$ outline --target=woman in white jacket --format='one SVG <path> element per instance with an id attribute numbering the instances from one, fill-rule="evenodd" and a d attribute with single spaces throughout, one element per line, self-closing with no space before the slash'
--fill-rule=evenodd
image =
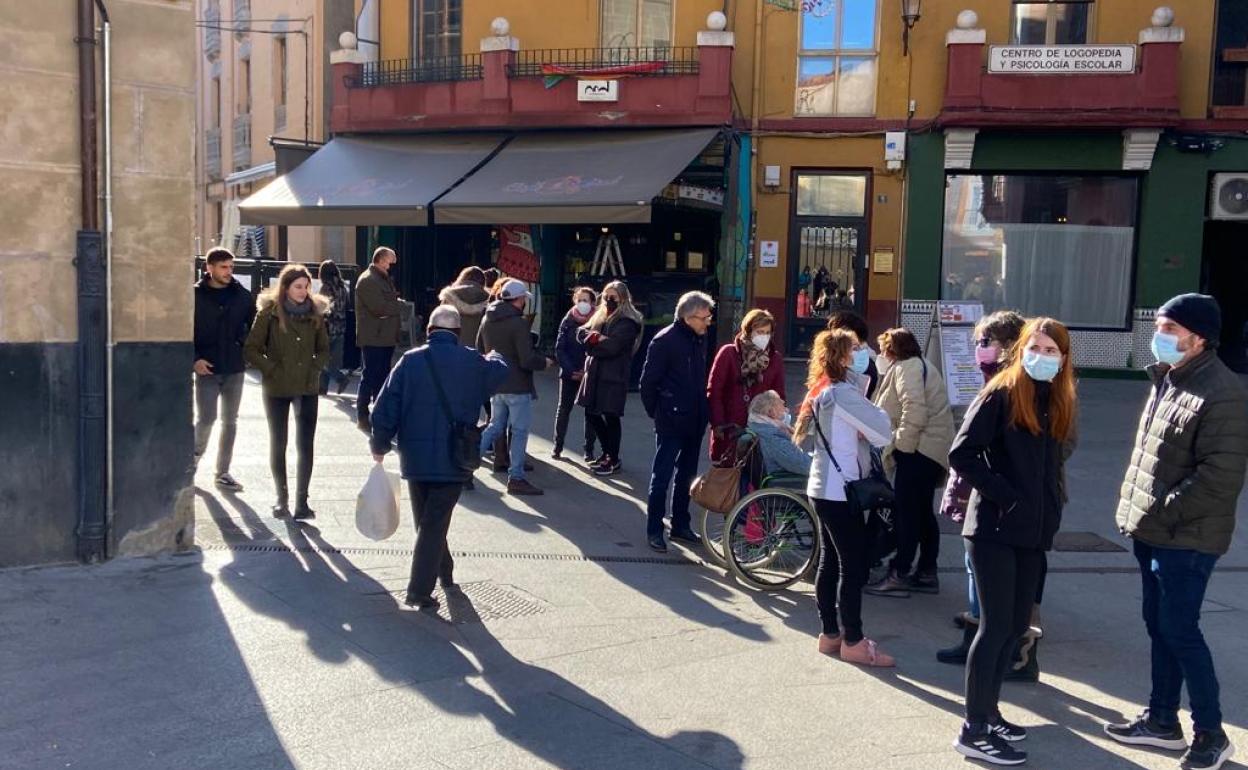
<path id="1" fill-rule="evenodd" d="M 822 626 L 817 648 L 821 653 L 866 666 L 887 668 L 896 664 L 894 658 L 880 650 L 875 642 L 864 636 L 861 617 L 862 591 L 869 570 L 867 526 L 862 514 L 853 512 L 846 496 L 846 483 L 862 478 L 862 469 L 870 467 L 869 446 L 882 447 L 891 441 L 891 425 L 887 414 L 867 400 L 857 378 L 850 377 L 856 338 L 850 333 L 839 329 L 821 332 L 813 346 L 808 377 L 808 387 L 825 378 L 830 383 L 813 398 L 812 409 L 815 426 L 815 450 L 807 490 L 820 521 L 823 544 L 816 576 L 816 595 Z"/>

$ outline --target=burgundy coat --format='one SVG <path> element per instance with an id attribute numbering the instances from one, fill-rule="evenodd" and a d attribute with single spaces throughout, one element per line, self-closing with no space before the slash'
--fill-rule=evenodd
<path id="1" fill-rule="evenodd" d="M 709 454 L 714 461 L 735 446 L 732 441 L 716 435 L 715 428 L 730 425 L 743 429 L 747 426 L 749 403 L 756 395 L 771 390 L 776 391 L 782 399 L 786 399 L 784 366 L 781 354 L 773 344 L 769 349 L 769 362 L 759 381 L 747 389 L 743 382 L 741 371 L 741 355 L 734 342 L 722 346 L 715 357 L 710 373 L 708 387 L 712 432 Z"/>

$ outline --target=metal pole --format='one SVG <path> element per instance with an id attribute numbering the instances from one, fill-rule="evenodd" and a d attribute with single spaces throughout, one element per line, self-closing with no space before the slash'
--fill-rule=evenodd
<path id="1" fill-rule="evenodd" d="M 114 361 L 115 347 L 114 328 L 113 255 L 112 242 L 114 221 L 113 217 L 111 91 L 112 82 L 111 61 L 111 24 L 107 10 L 102 0 L 95 0 L 103 20 L 101 56 L 103 61 L 102 100 L 103 133 L 102 137 L 104 232 L 104 262 L 106 278 L 105 292 L 106 334 L 106 447 L 106 497 L 105 504 L 106 528 L 112 528 L 115 510 L 114 487 L 115 463 L 114 440 L 115 436 L 114 405 Z"/>

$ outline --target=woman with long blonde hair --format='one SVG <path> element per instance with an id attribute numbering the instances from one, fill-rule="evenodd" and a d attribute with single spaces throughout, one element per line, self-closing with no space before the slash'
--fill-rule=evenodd
<path id="1" fill-rule="evenodd" d="M 595 475 L 606 476 L 614 475 L 622 469 L 619 455 L 622 438 L 621 418 L 624 412 L 631 375 L 631 360 L 640 343 L 644 320 L 640 312 L 633 306 L 631 294 L 626 284 L 617 280 L 607 284 L 602 291 L 598 308 L 577 333 L 577 340 L 585 346 L 586 364 L 576 403 L 585 409 L 587 421 L 591 423 L 603 449 L 603 454 L 590 468 Z"/>
<path id="2" fill-rule="evenodd" d="M 1048 552 L 1061 522 L 1063 502 L 1062 468 L 1075 434 L 1076 391 L 1069 333 L 1064 325 L 1050 317 L 1028 320 L 1007 364 L 986 386 L 968 411 L 950 454 L 951 465 L 973 488 L 962 531 L 973 566 L 980 603 L 980 625 L 968 653 L 966 681 L 966 720 L 954 745 L 962 755 L 996 764 L 1021 764 L 1027 756 L 1011 744 L 1026 737 L 1026 730 L 1003 719 L 999 709 L 1000 690 L 1017 641 L 1027 630 Z"/>
<path id="3" fill-rule="evenodd" d="M 329 356 L 330 344 L 325 319 L 329 304 L 325 298 L 311 293 L 311 275 L 303 265 L 291 264 L 283 268 L 276 283 L 259 297 L 257 317 L 243 349 L 247 362 L 261 371 L 266 412 L 270 436 L 270 463 L 277 494 L 272 512 L 275 517 L 290 516 L 286 463 L 289 415 L 293 405 L 296 423 L 296 442 L 298 454 L 295 519 L 311 519 L 316 515 L 308 505 L 308 493 L 313 464 L 313 451 L 318 410 L 320 375 Z"/>

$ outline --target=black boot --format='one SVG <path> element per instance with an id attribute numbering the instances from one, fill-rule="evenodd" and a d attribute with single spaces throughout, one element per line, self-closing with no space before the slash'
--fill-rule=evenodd
<path id="1" fill-rule="evenodd" d="M 1012 662 L 1006 672 L 1004 681 L 1034 683 L 1039 681 L 1040 673 L 1038 661 L 1038 646 L 1042 633 L 1037 628 L 1030 628 L 1018 641 Z"/>
<path id="2" fill-rule="evenodd" d="M 271 515 L 275 518 L 286 518 L 290 516 L 290 511 L 288 501 L 288 493 L 287 488 L 283 485 L 277 485 L 277 499 L 275 504 L 271 509 Z"/>
<path id="3" fill-rule="evenodd" d="M 969 653 L 969 649 L 978 631 L 978 625 L 964 625 L 961 642 L 951 647 L 937 650 L 936 657 L 939 662 L 954 665 L 965 665 Z"/>

